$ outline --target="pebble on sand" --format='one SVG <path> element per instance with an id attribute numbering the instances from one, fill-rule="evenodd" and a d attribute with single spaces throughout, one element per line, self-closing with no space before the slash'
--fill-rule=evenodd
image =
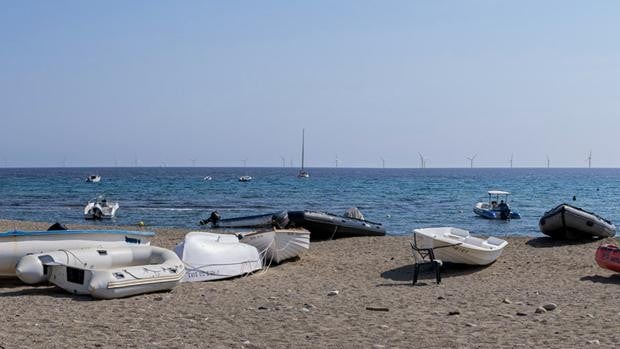
<path id="1" fill-rule="evenodd" d="M 460 311 L 458 310 L 453 310 L 455 311 L 450 311 L 448 314 L 449 316 L 454 315 L 460 315 Z"/>
<path id="2" fill-rule="evenodd" d="M 506 304 L 510 304 L 513 303 L 509 300 L 510 299 L 504 298 L 502 302 Z"/>
<path id="3" fill-rule="evenodd" d="M 537 309 L 536 307 L 535 313 L 539 314 L 544 313 L 548 312 L 547 311 L 544 307 L 538 307 Z"/>
<path id="4" fill-rule="evenodd" d="M 600 341 L 597 339 L 593 339 L 595 340 L 588 340 L 587 343 L 590 344 L 596 345 L 600 345 Z"/>
<path id="5" fill-rule="evenodd" d="M 333 291 L 329 291 L 327 295 L 330 296 L 334 296 L 339 294 L 339 291 L 337 290 L 331 290 Z"/>
<path id="6" fill-rule="evenodd" d="M 550 311 L 551 311 L 557 308 L 557 305 L 554 303 L 547 303 L 542 306 L 545 310 Z"/>

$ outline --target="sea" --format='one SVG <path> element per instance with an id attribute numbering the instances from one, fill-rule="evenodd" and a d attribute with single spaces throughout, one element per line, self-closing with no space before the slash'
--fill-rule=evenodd
<path id="1" fill-rule="evenodd" d="M 596 213 L 614 222 L 620 220 L 620 169 L 540 168 L 434 168 L 416 169 L 351 168 L 309 168 L 310 178 L 297 178 L 296 168 L 208 168 L 200 167 L 117 168 L 0 168 L 0 219 L 84 224 L 83 209 L 88 201 L 102 194 L 110 201 L 119 201 L 120 207 L 114 219 L 87 223 L 106 227 L 135 225 L 143 221 L 147 227 L 173 227 L 200 231 L 199 221 L 208 217 L 212 211 L 218 211 L 223 218 L 270 213 L 285 210 L 313 210 L 342 214 L 350 207 L 357 207 L 367 220 L 383 223 L 389 235 L 409 235 L 414 228 L 445 226 L 460 227 L 483 235 L 506 236 L 542 236 L 538 228 L 538 219 L 548 210 L 564 202 Z M 487 190 L 502 190 L 511 192 L 509 203 L 512 209 L 520 213 L 523 219 L 507 221 L 491 221 L 476 216 L 472 209 L 477 201 L 488 201 Z M 86 176 L 98 173 L 102 178 L 99 183 L 86 182 Z M 253 176 L 253 181 L 241 182 L 237 179 L 243 175 Z"/>

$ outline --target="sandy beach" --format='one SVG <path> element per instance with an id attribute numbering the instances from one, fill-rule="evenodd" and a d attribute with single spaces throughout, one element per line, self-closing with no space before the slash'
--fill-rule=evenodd
<path id="1" fill-rule="evenodd" d="M 620 317 L 616 299 L 620 292 L 620 276 L 596 266 L 594 252 L 601 241 L 570 243 L 555 242 L 545 237 L 528 238 L 522 237 L 507 238 L 510 244 L 497 262 L 485 268 L 445 267 L 442 284 L 436 286 L 431 269 L 425 269 L 417 286 L 411 286 L 413 263 L 408 237 L 353 238 L 312 243 L 310 250 L 299 259 L 244 277 L 223 281 L 182 284 L 170 292 L 149 294 L 114 300 L 93 300 L 89 297 L 71 295 L 51 285 L 28 286 L 15 279 L 0 279 L 0 318 L 4 324 L 0 333 L 0 348 L 35 347 L 64 347 L 87 348 L 127 347 L 292 348 L 304 347 L 365 348 L 498 348 L 531 347 L 560 348 L 620 346 L 620 333 L 617 328 Z M 155 229 L 154 245 L 171 248 L 182 239 L 187 230 L 173 229 Z M 46 229 L 51 224 L 0 220 L 0 231 Z M 557 305 L 556 309 L 542 313 L 535 313 L 536 308 L 550 303 Z M 336 289 L 338 295 L 327 295 Z"/>

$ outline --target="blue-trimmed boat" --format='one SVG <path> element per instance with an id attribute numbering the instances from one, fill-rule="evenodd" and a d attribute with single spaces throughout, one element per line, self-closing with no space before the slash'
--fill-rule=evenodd
<path id="1" fill-rule="evenodd" d="M 112 230 L 58 230 L 36 231 L 17 231 L 0 232 L 0 276 L 15 276 L 15 268 L 19 260 L 26 255 L 46 252 L 58 250 L 64 250 L 95 247 L 98 248 L 105 248 L 130 245 L 150 245 L 150 240 L 156 233 L 144 231 Z"/>
<path id="2" fill-rule="evenodd" d="M 521 219 L 521 215 L 517 211 L 512 211 L 508 203 L 508 197 L 511 192 L 495 190 L 488 191 L 488 202 L 480 202 L 476 203 L 473 209 L 474 213 L 484 218 L 498 220 Z"/>

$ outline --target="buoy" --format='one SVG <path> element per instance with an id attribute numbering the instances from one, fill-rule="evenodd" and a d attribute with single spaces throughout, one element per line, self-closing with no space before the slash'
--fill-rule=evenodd
<path id="1" fill-rule="evenodd" d="M 139 221 L 137 224 L 138 226 L 143 227 L 145 226 L 145 223 L 143 221 Z"/>

